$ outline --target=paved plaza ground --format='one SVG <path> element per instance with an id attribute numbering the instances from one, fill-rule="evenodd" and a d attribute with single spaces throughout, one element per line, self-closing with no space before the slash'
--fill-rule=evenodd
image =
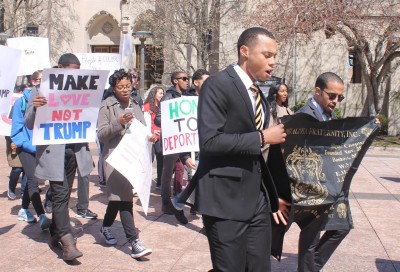
<path id="1" fill-rule="evenodd" d="M 184 209 L 190 222 L 185 226 L 179 225 L 173 215 L 162 215 L 160 193 L 152 187 L 148 216 L 144 215 L 138 199 L 134 199 L 134 215 L 136 226 L 140 231 L 140 238 L 154 252 L 140 261 L 132 259 L 129 254 L 130 250 L 126 242 L 119 216 L 111 229 L 119 241 L 116 246 L 106 246 L 99 232 L 107 203 L 105 191 L 98 186 L 97 167 L 92 173 L 90 180 L 90 209 L 100 215 L 97 220 L 79 219 L 75 217 L 76 193 L 76 180 L 70 202 L 71 223 L 75 234 L 78 238 L 78 247 L 85 255 L 72 263 L 64 262 L 59 251 L 49 247 L 49 231 L 41 231 L 38 224 L 29 224 L 17 221 L 17 214 L 22 205 L 20 199 L 12 201 L 7 198 L 8 175 L 10 171 L 6 159 L 4 138 L 1 136 L 0 145 L 0 271 L 166 271 L 188 272 L 207 271 L 212 269 L 207 239 L 201 232 L 202 224 L 201 217 L 190 215 L 188 209 Z M 351 207 L 355 227 L 338 248 L 324 269 L 323 272 L 350 271 L 361 271 L 400 272 L 400 150 L 393 150 L 370 149 L 353 180 L 350 197 Z M 294 224 L 287 234 L 285 240 L 283 258 L 281 262 L 273 261 L 273 271 L 296 271 L 298 228 Z M 91 144 L 91 149 L 95 162 L 97 162 L 97 150 L 95 145 Z M 44 190 L 49 186 L 47 182 L 40 187 Z M 16 193 L 19 194 L 19 185 Z"/>

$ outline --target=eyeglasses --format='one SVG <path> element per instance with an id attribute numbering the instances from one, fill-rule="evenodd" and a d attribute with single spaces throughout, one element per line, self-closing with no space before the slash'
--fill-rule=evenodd
<path id="1" fill-rule="evenodd" d="M 131 89 L 132 87 L 132 85 L 128 85 L 122 86 L 124 85 L 119 85 L 115 86 L 115 88 L 116 89 L 120 91 L 124 89 Z"/>
<path id="2" fill-rule="evenodd" d="M 175 78 L 179 80 L 180 79 L 184 81 L 188 81 L 190 79 L 187 77 L 178 77 L 180 78 Z"/>
<path id="3" fill-rule="evenodd" d="M 342 95 L 340 95 L 333 93 L 326 92 L 325 90 L 321 90 L 321 91 L 326 93 L 328 96 L 329 100 L 335 100 L 337 96 L 338 100 L 338 102 L 342 102 L 340 101 L 344 100 L 345 97 Z"/>
<path id="4" fill-rule="evenodd" d="M 40 82 L 41 80 L 41 78 L 36 78 L 38 79 L 32 79 L 32 81 L 36 82 Z"/>

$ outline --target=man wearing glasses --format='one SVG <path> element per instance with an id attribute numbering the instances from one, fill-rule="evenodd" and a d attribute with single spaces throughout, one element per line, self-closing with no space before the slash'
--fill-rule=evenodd
<path id="1" fill-rule="evenodd" d="M 320 237 L 321 229 L 317 220 L 305 228 L 301 230 L 299 238 L 298 267 L 298 272 L 309 271 L 320 271 L 329 259 L 335 250 L 350 231 L 351 225 L 348 229 L 342 230 L 328 230 Z M 344 98 L 343 94 L 344 90 L 344 82 L 339 76 L 331 72 L 327 72 L 322 74 L 317 78 L 315 86 L 315 95 L 307 101 L 306 105 L 301 108 L 298 112 L 306 113 L 312 116 L 320 122 L 335 119 L 334 110 L 338 103 L 340 103 Z M 350 208 L 347 203 L 346 207 L 350 216 Z"/>
<path id="2" fill-rule="evenodd" d="M 161 186 L 162 208 L 162 212 L 166 214 L 175 214 L 179 222 L 186 225 L 187 220 L 184 216 L 182 211 L 175 210 L 170 200 L 171 196 L 171 181 L 173 173 L 175 166 L 180 154 L 172 154 L 164 156 L 163 167 L 161 179 Z M 186 72 L 181 71 L 177 71 L 172 73 L 171 78 L 171 83 L 174 85 L 168 89 L 165 94 L 162 98 L 160 102 L 181 97 L 182 93 L 186 91 L 189 87 L 189 79 Z M 161 127 L 161 117 L 162 119 L 161 106 L 158 111 L 154 121 L 157 126 Z"/>

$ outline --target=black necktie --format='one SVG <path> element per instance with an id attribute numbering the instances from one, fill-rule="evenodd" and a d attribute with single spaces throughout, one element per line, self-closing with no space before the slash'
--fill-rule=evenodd
<path id="1" fill-rule="evenodd" d="M 250 88 L 253 93 L 255 97 L 255 121 L 257 131 L 262 129 L 262 112 L 261 97 L 260 90 L 258 86 L 254 84 L 250 87 Z"/>

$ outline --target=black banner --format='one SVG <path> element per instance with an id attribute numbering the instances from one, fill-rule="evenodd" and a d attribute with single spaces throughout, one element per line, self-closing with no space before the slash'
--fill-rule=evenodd
<path id="1" fill-rule="evenodd" d="M 289 116 L 285 116 L 281 119 L 287 134 L 286 140 L 281 146 L 289 178 L 292 198 L 292 221 L 298 224 L 301 229 L 318 219 L 322 230 L 331 230 L 348 229 L 352 227 L 352 219 L 348 203 L 348 195 L 351 181 L 359 166 L 364 155 L 379 131 L 379 126 L 375 122 L 375 118 L 366 118 L 358 117 L 333 120 L 326 122 L 321 122 L 306 114 L 301 113 Z M 273 251 L 275 256 L 280 258 L 281 248 Z M 280 242 L 283 243 L 283 236 Z"/>

